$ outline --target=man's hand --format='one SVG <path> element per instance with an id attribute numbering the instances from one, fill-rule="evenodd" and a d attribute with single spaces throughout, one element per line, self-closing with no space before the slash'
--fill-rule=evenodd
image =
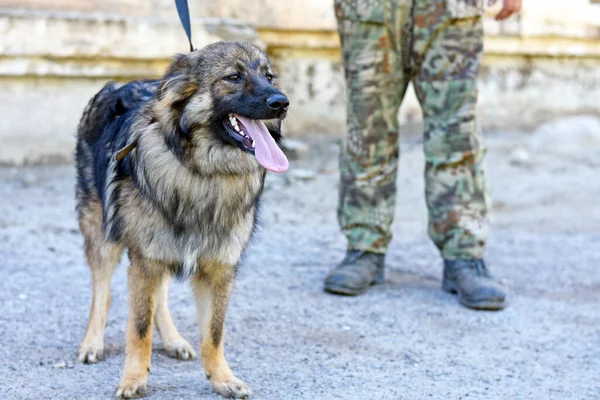
<path id="1" fill-rule="evenodd" d="M 503 7 L 500 12 L 496 15 L 495 19 L 499 21 L 499 20 L 503 20 L 520 11 L 522 3 L 522 0 L 503 0 Z M 495 3 L 495 0 L 494 0 L 489 3 Z"/>

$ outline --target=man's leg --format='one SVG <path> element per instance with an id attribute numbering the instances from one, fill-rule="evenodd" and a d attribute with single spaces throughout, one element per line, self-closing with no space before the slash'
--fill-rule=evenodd
<path id="1" fill-rule="evenodd" d="M 393 220 L 395 203 L 396 174 L 399 153 L 397 113 L 407 85 L 403 72 L 399 48 L 400 34 L 397 21 L 400 8 L 396 1 L 350 1 L 336 0 L 335 5 L 342 48 L 347 94 L 347 122 L 345 139 L 340 158 L 341 183 L 339 196 L 338 219 L 341 229 L 348 239 L 348 254 L 343 263 L 331 272 L 325 281 L 325 289 L 331 292 L 350 295 L 362 293 L 373 283 L 383 280 L 383 258 L 391 237 L 390 226 Z"/>
<path id="2" fill-rule="evenodd" d="M 440 251 L 445 261 L 445 273 L 444 288 L 449 291 L 458 292 L 463 304 L 473 308 L 498 309 L 504 306 L 504 292 L 490 277 L 483 260 L 489 225 L 488 217 L 489 195 L 482 163 L 485 152 L 476 118 L 477 80 L 483 53 L 483 31 L 481 17 L 453 19 L 448 16 L 445 0 L 414 0 L 413 55 L 412 59 L 415 69 L 414 86 L 423 110 L 425 130 L 424 135 L 426 197 L 429 214 L 429 235 Z"/>

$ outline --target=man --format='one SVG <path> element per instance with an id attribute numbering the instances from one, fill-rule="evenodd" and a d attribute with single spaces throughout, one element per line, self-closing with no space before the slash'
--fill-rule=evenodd
<path id="1" fill-rule="evenodd" d="M 489 197 L 482 164 L 484 150 L 476 119 L 477 81 L 483 50 L 483 0 L 335 0 L 335 9 L 341 41 L 348 99 L 346 139 L 340 159 L 341 181 L 338 214 L 339 223 L 348 240 L 348 249 L 345 259 L 329 273 L 325 281 L 325 290 L 335 294 L 355 295 L 365 292 L 370 285 L 382 282 L 384 277 L 384 257 L 391 238 L 390 228 L 394 214 L 397 164 L 399 155 L 397 114 L 408 84 L 411 80 L 423 111 L 426 194 L 429 217 L 429 234 L 444 259 L 443 290 L 457 294 L 462 304 L 473 309 L 498 310 L 504 307 L 505 291 L 491 276 L 483 259 L 488 230 Z M 504 0 L 503 8 L 495 19 L 502 20 L 518 12 L 521 6 L 521 0 Z"/>

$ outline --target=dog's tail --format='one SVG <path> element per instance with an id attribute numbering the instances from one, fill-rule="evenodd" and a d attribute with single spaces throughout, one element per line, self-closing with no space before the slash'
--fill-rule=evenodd
<path id="1" fill-rule="evenodd" d="M 97 159 L 94 153 L 95 146 L 105 129 L 111 119 L 111 102 L 112 96 L 119 87 L 117 83 L 113 82 L 109 82 L 89 101 L 84 110 L 77 129 L 75 156 L 77 179 L 76 190 L 77 208 L 80 212 L 82 207 L 86 207 L 91 198 L 96 198 L 100 197 L 97 185 L 96 168 L 96 163 Z"/>
<path id="2" fill-rule="evenodd" d="M 90 100 L 84 110 L 77 129 L 77 139 L 86 141 L 88 144 L 93 145 L 103 133 L 104 129 L 115 117 L 114 112 L 114 94 L 119 89 L 120 85 L 115 82 L 109 82 Z"/>
<path id="3" fill-rule="evenodd" d="M 140 80 L 130 82 L 124 85 L 121 85 L 115 82 L 109 82 L 92 98 L 84 109 L 83 114 L 78 126 L 78 139 L 84 139 L 88 144 L 92 145 L 101 137 L 107 127 L 110 127 L 113 122 L 119 117 L 137 109 L 148 100 L 156 95 L 158 84 L 157 80 Z"/>
<path id="4" fill-rule="evenodd" d="M 115 82 L 109 82 L 91 99 L 85 108 L 77 130 L 77 142 L 75 155 L 77 174 L 77 189 L 78 210 L 93 197 L 100 199 L 104 206 L 110 202 L 114 193 L 113 189 L 117 179 L 117 164 L 114 160 L 115 152 L 128 143 L 130 137 L 129 126 L 137 110 L 149 100 L 155 96 L 158 86 L 158 81 L 152 80 L 140 80 L 121 85 Z M 105 224 L 112 219 L 110 215 L 105 215 Z M 105 214 L 111 210 L 103 209 Z"/>

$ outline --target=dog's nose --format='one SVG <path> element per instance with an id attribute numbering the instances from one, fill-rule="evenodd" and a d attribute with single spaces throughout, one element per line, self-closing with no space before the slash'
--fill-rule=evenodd
<path id="1" fill-rule="evenodd" d="M 281 94 L 277 94 L 272 96 L 267 99 L 267 105 L 272 109 L 279 112 L 286 111 L 289 105 L 289 101 L 287 97 L 285 95 Z"/>

